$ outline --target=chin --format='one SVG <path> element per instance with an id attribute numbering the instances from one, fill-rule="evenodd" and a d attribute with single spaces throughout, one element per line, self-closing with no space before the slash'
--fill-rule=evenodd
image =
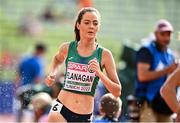
<path id="1" fill-rule="evenodd" d="M 165 41 L 164 46 L 168 46 L 170 42 L 166 42 Z"/>
<path id="2" fill-rule="evenodd" d="M 88 41 L 89 40 L 92 40 L 96 38 L 93 36 L 87 36 Z"/>

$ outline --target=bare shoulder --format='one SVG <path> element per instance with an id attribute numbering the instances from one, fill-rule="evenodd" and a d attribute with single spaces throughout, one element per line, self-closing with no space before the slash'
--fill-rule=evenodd
<path id="1" fill-rule="evenodd" d="M 109 49 L 105 48 L 103 48 L 102 57 L 102 63 L 104 66 L 106 62 L 107 63 L 114 61 L 113 58 L 112 53 Z"/>
<path id="2" fill-rule="evenodd" d="M 59 50 L 62 51 L 68 51 L 69 46 L 70 42 L 66 42 L 62 43 L 59 47 Z"/>
<path id="3" fill-rule="evenodd" d="M 62 43 L 59 47 L 59 49 L 56 55 L 56 58 L 60 61 L 62 60 L 60 59 L 65 59 L 67 55 L 69 47 L 70 42 L 66 42 Z"/>
<path id="4" fill-rule="evenodd" d="M 105 48 L 103 48 L 102 56 L 104 60 L 105 59 L 107 58 L 107 59 L 111 57 L 112 57 L 112 53 L 109 49 Z"/>

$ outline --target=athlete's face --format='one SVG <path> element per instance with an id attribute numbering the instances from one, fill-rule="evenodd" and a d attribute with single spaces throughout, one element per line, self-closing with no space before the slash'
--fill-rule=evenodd
<path id="1" fill-rule="evenodd" d="M 166 31 L 162 32 L 158 31 L 156 33 L 155 31 L 156 38 L 159 45 L 163 47 L 167 47 L 167 46 L 170 42 L 171 36 L 171 32 L 170 31 Z"/>
<path id="2" fill-rule="evenodd" d="M 80 32 L 80 36 L 81 38 L 92 39 L 96 38 L 96 35 L 99 30 L 100 25 L 99 18 L 96 12 L 86 12 L 83 16 L 81 21 L 79 25 L 79 23 L 76 24 L 78 25 L 76 25 Z"/>

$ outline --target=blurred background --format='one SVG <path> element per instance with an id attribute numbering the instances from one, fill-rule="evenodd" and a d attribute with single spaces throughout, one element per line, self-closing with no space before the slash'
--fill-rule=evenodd
<path id="1" fill-rule="evenodd" d="M 122 117 L 119 119 L 125 120 L 128 113 L 128 111 L 126 99 L 128 95 L 134 93 L 135 57 L 135 52 L 140 46 L 142 42 L 149 38 L 151 38 L 156 24 L 159 19 L 166 19 L 171 22 L 174 28 L 173 38 L 170 46 L 175 53 L 175 57 L 179 59 L 180 53 L 180 10 L 179 12 L 180 4 L 180 0 L 15 0 L 0 0 L 0 101 L 0 121 L 7 120 L 12 121 L 16 121 L 16 113 L 18 103 L 14 99 L 16 96 L 14 83 L 16 76 L 17 67 L 22 58 L 27 55 L 32 53 L 35 44 L 40 42 L 46 45 L 47 49 L 44 60 L 46 65 L 44 75 L 48 74 L 48 68 L 54 54 L 57 52 L 58 48 L 62 42 L 70 41 L 74 40 L 74 23 L 76 15 L 79 9 L 83 7 L 90 6 L 97 8 L 101 15 L 101 28 L 97 38 L 99 43 L 103 46 L 111 50 L 115 59 L 119 77 L 123 86 L 123 90 L 121 98 L 123 103 Z M 32 88 L 35 93 L 46 92 L 53 96 L 54 88 L 47 89 L 45 85 Z M 60 71 L 60 75 L 57 79 L 58 82 L 62 82 L 62 75 Z M 95 113 L 98 114 L 98 99 L 95 108 Z M 61 84 L 58 84 L 59 88 L 61 88 Z M 100 90 L 102 88 L 100 84 L 99 86 Z M 59 70 L 63 73 L 63 69 Z M 28 115 L 27 111 L 25 114 Z"/>

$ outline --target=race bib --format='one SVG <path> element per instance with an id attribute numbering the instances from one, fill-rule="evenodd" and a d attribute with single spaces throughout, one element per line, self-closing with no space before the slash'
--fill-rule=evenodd
<path id="1" fill-rule="evenodd" d="M 64 105 L 58 102 L 59 101 L 54 100 L 52 106 L 51 111 L 54 112 L 60 112 L 63 106 Z"/>
<path id="2" fill-rule="evenodd" d="M 95 72 L 90 71 L 89 69 L 89 65 L 85 64 L 83 64 L 72 62 L 68 62 L 67 71 L 66 75 L 64 88 L 69 90 L 73 90 L 81 92 L 91 92 L 91 90 L 95 76 Z"/>

